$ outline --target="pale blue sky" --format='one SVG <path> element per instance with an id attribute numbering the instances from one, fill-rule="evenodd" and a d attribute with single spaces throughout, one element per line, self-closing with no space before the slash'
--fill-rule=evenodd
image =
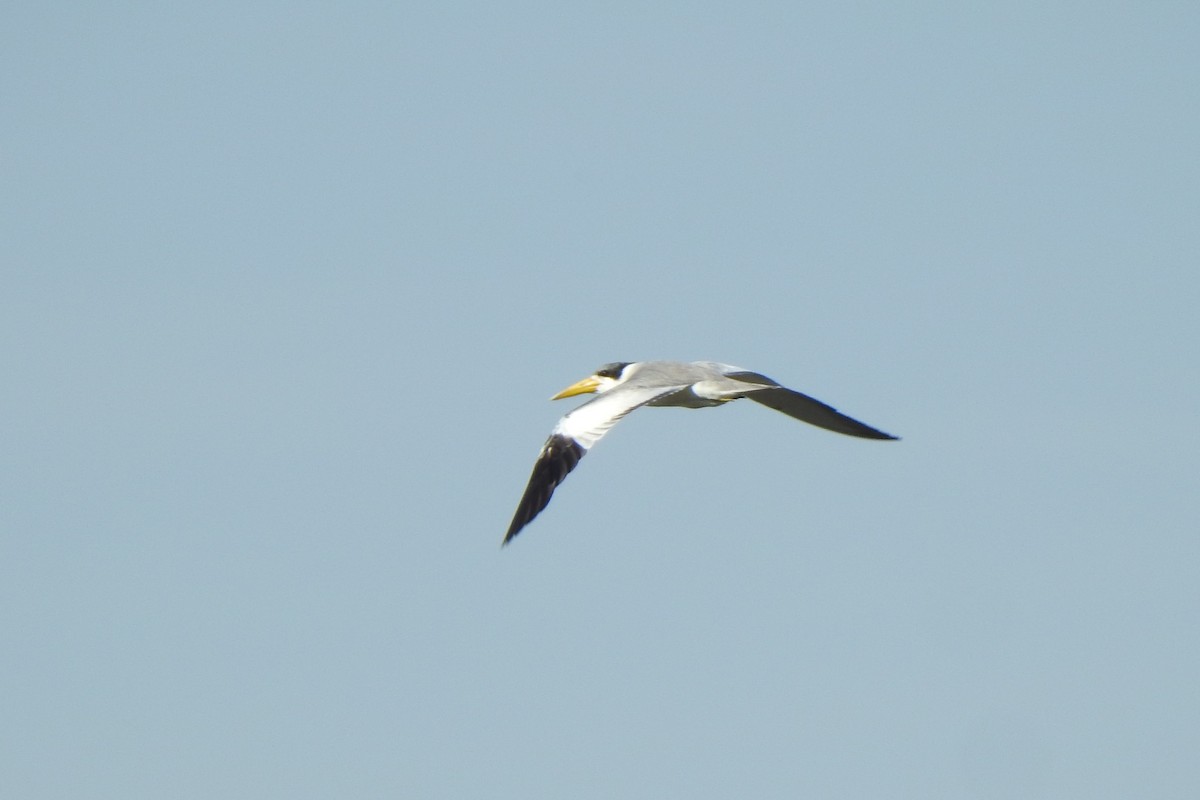
<path id="1" fill-rule="evenodd" d="M 1023 798 L 1200 797 L 1200 434 L 1200 10 L 1192 3 L 842 5 L 611 3 L 12 4 L 0 29 L 0 638 L 0 796 L 19 798 Z M 609 360 L 714 359 L 760 371 L 905 439 L 887 444 L 834 436 L 746 403 L 709 411 L 649 410 L 632 415 L 593 451 L 513 547 L 498 547 L 538 449 L 567 403 L 545 398 Z"/>

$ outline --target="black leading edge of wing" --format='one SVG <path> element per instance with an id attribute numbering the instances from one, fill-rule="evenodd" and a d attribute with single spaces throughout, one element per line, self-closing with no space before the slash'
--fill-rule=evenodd
<path id="1" fill-rule="evenodd" d="M 863 423 L 843 414 L 832 407 L 807 395 L 777 385 L 770 388 L 758 389 L 745 393 L 746 398 L 802 421 L 835 432 L 856 437 L 880 440 L 894 440 L 898 438 Z"/>
<path id="2" fill-rule="evenodd" d="M 547 440 L 534 466 L 530 479 L 502 543 L 506 545 L 512 539 L 547 506 L 556 488 L 575 467 L 586 452 L 585 448 L 571 438 L 555 433 Z"/>

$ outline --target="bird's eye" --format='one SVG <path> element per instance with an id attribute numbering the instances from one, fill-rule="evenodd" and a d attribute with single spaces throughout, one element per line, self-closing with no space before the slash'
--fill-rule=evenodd
<path id="1" fill-rule="evenodd" d="M 624 369 L 631 362 L 615 362 L 603 366 L 595 373 L 598 377 L 602 377 L 614 379 L 618 379 L 621 375 Z"/>

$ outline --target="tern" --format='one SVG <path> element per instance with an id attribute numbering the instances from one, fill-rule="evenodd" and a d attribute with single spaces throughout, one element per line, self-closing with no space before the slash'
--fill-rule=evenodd
<path id="1" fill-rule="evenodd" d="M 562 416 L 539 453 L 527 486 L 502 542 L 506 545 L 547 506 L 556 488 L 615 423 L 641 406 L 699 408 L 717 406 L 744 397 L 805 422 L 838 433 L 867 439 L 894 440 L 898 438 L 843 414 L 827 404 L 783 386 L 762 374 L 718 362 L 647 361 L 610 363 L 551 397 L 551 401 L 594 392 L 598 396 Z"/>

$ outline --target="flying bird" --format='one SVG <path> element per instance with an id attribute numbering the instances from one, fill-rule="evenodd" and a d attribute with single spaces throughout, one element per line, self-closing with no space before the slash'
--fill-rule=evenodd
<path id="1" fill-rule="evenodd" d="M 825 403 L 785 387 L 763 375 L 726 364 L 711 362 L 646 361 L 610 363 L 551 397 L 551 401 L 593 392 L 598 396 L 562 416 L 540 452 L 529 481 L 502 543 L 507 544 L 548 505 L 553 493 L 589 449 L 605 435 L 611 427 L 629 413 L 642 406 L 698 408 L 716 406 L 744 397 L 810 424 L 839 433 L 868 439 L 891 440 L 898 438 L 844 415 Z"/>

